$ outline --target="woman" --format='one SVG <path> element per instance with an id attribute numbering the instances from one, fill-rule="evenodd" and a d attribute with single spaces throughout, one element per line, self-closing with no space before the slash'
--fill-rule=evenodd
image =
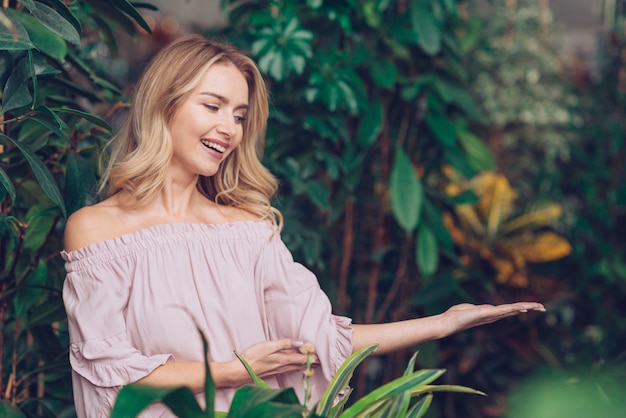
<path id="1" fill-rule="evenodd" d="M 269 204 L 277 188 L 276 181 L 259 161 L 269 104 L 263 80 L 254 63 L 235 48 L 188 35 L 167 46 L 153 59 L 138 82 L 128 119 L 112 142 L 112 155 L 102 183 L 105 200 L 75 212 L 66 223 L 64 256 L 68 273 L 64 288 L 64 299 L 68 316 L 75 402 L 78 417 L 107 417 L 120 386 L 136 381 L 155 386 L 185 385 L 200 391 L 204 382 L 203 350 L 198 328 L 208 337 L 211 373 L 217 387 L 216 408 L 226 411 L 236 388 L 251 381 L 233 352 L 241 352 L 257 374 L 275 387 L 294 387 L 302 397 L 302 376 L 307 357 L 295 349 L 305 341 L 315 344 L 318 367 L 313 379 L 312 405 L 319 397 L 339 366 L 353 352 L 371 343 L 380 343 L 379 354 L 400 349 L 529 310 L 545 310 L 541 304 L 528 302 L 496 306 L 458 305 L 439 315 L 389 324 L 352 325 L 350 319 L 333 315 L 327 296 L 322 292 L 314 275 L 295 261 L 280 239 L 281 214 Z M 142 416 L 156 417 L 171 414 L 163 405 L 152 405 Z"/>

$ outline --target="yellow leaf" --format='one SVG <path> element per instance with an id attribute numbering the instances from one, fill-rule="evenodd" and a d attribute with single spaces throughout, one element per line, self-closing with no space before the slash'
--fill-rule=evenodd
<path id="1" fill-rule="evenodd" d="M 527 261 L 535 263 L 551 261 L 564 257 L 570 254 L 572 250 L 571 246 L 566 239 L 553 232 L 544 232 L 533 236 L 533 239 L 528 239 L 528 237 L 522 237 L 518 240 L 510 240 L 507 245 L 514 247 L 516 251 L 523 255 Z"/>
<path id="2" fill-rule="evenodd" d="M 479 237 L 484 237 L 484 226 L 481 222 L 473 206 L 465 204 L 463 205 L 456 205 L 455 210 L 463 227 L 469 230 Z"/>
<path id="3" fill-rule="evenodd" d="M 556 203 L 550 203 L 545 206 L 540 207 L 523 214 L 516 218 L 504 224 L 501 229 L 501 233 L 505 234 L 520 229 L 531 226 L 543 226 L 548 224 L 552 221 L 559 218 L 562 214 L 562 209 L 560 205 Z"/>

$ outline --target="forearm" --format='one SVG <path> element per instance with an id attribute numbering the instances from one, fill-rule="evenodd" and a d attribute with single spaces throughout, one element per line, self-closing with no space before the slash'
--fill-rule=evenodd
<path id="1" fill-rule="evenodd" d="M 368 345 L 374 344 L 378 344 L 379 348 L 375 354 L 383 354 L 410 347 L 424 342 L 442 338 L 450 334 L 449 333 L 441 314 L 432 316 L 390 323 L 380 324 L 354 324 L 352 337 L 353 345 L 353 352 Z"/>
<path id="2" fill-rule="evenodd" d="M 137 382 L 156 387 L 169 387 L 186 386 L 195 391 L 203 390 L 205 383 L 205 365 L 201 362 L 169 362 L 155 369 L 152 373 Z M 243 365 L 239 361 L 223 362 L 210 362 L 210 370 L 212 379 L 216 387 L 237 387 L 250 382 L 251 380 Z"/>

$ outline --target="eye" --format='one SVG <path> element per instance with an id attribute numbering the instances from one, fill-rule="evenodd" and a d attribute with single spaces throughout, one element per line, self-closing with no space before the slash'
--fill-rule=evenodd
<path id="1" fill-rule="evenodd" d="M 235 121 L 238 123 L 242 123 L 246 121 L 247 119 L 247 115 L 235 115 Z"/>
<path id="2" fill-rule="evenodd" d="M 217 112 L 219 109 L 219 107 L 211 104 L 203 104 L 203 106 L 207 108 L 209 110 L 213 112 Z"/>

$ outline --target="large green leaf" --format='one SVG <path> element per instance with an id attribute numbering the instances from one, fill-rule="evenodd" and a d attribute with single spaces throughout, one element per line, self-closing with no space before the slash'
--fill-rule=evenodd
<path id="1" fill-rule="evenodd" d="M 437 140 L 443 145 L 449 147 L 455 147 L 457 134 L 454 125 L 444 112 L 429 109 L 426 115 L 426 123 L 429 129 L 434 135 Z"/>
<path id="2" fill-rule="evenodd" d="M 2 98 L 2 109 L 0 114 L 3 114 L 10 110 L 25 106 L 31 103 L 32 99 L 33 99 L 28 88 L 28 83 L 31 77 L 29 57 L 23 57 L 15 65 L 11 74 L 9 77 L 5 86 Z"/>
<path id="3" fill-rule="evenodd" d="M 63 61 L 67 53 L 67 44 L 63 39 L 44 25 L 43 25 L 41 21 L 31 15 L 21 12 L 13 12 L 12 14 L 16 20 L 19 20 L 26 30 L 32 43 L 42 52 L 59 61 Z"/>
<path id="4" fill-rule="evenodd" d="M 423 223 L 419 227 L 417 232 L 416 255 L 417 262 L 420 272 L 425 276 L 430 276 L 436 272 L 439 262 L 439 248 L 435 236 L 429 226 Z"/>
<path id="5" fill-rule="evenodd" d="M 40 186 L 46 194 L 61 210 L 64 216 L 66 216 L 66 211 L 64 202 L 58 187 L 49 171 L 38 157 L 28 148 L 23 145 L 19 142 L 5 135 L 0 133 L 0 135 L 14 144 L 23 155 L 31 167 Z"/>
<path id="6" fill-rule="evenodd" d="M 483 141 L 472 133 L 464 129 L 459 129 L 457 136 L 460 144 L 467 153 L 470 165 L 477 171 L 490 171 L 495 169 L 496 167 L 495 159 L 491 151 Z"/>
<path id="7" fill-rule="evenodd" d="M 37 8 L 33 9 L 32 13 L 41 23 L 44 26 L 57 35 L 69 42 L 76 45 L 80 45 L 80 35 L 76 28 L 54 9 L 47 5 L 36 1 Z"/>
<path id="8" fill-rule="evenodd" d="M 78 18 L 66 4 L 63 0 L 36 0 L 40 3 L 44 3 L 54 9 L 66 20 L 72 25 L 80 36 L 82 36 L 82 28 L 80 20 Z"/>
<path id="9" fill-rule="evenodd" d="M 228 416 L 230 418 L 264 417 L 271 418 L 277 416 L 295 417 L 301 418 L 303 413 L 307 412 L 306 408 L 300 404 L 293 388 L 279 389 L 251 386 L 245 386 L 238 390 L 235 394 L 232 401 Z M 276 410 L 276 405 L 268 405 L 268 403 L 278 403 L 283 404 L 286 412 L 284 416 Z M 264 410 L 267 407 L 270 413 L 266 414 Z"/>
<path id="10" fill-rule="evenodd" d="M 54 216 L 52 216 L 56 210 L 54 209 L 43 209 L 38 205 L 33 207 L 35 213 L 28 221 L 28 227 L 24 235 L 24 244 L 23 242 L 24 249 L 37 250 L 43 245 L 54 222 Z M 32 211 L 33 210 L 29 210 L 29 216 Z"/>
<path id="11" fill-rule="evenodd" d="M 138 384 L 133 384 L 125 386 L 121 389 L 117 396 L 115 404 L 111 412 L 110 418 L 122 418 L 135 417 L 152 403 L 160 401 L 164 402 L 176 413 L 180 416 L 191 418 L 205 418 L 204 414 L 197 402 L 191 390 L 186 387 L 164 388 L 154 387 Z"/>
<path id="12" fill-rule="evenodd" d="M 354 353 L 349 357 L 344 362 L 337 371 L 325 391 L 317 406 L 317 413 L 322 416 L 328 415 L 331 410 L 333 403 L 341 391 L 345 390 L 357 366 L 366 358 L 371 354 L 378 349 L 378 345 L 373 344 L 362 348 Z"/>
<path id="13" fill-rule="evenodd" d="M 436 19 L 430 6 L 431 1 L 419 0 L 412 0 L 412 4 L 410 10 L 411 14 L 412 28 L 416 35 L 418 44 L 422 50 L 429 55 L 435 55 L 440 52 L 442 44 L 442 29 L 436 23 Z"/>
<path id="14" fill-rule="evenodd" d="M 385 61 L 377 61 L 371 62 L 371 69 L 370 69 L 373 80 L 375 81 L 377 85 L 388 89 L 392 88 L 395 84 L 398 76 L 398 70 L 394 63 L 389 61 L 383 60 Z"/>
<path id="15" fill-rule="evenodd" d="M 34 48 L 34 46 L 30 40 L 27 31 L 20 22 L 5 13 L 5 9 L 0 9 L 0 50 L 26 50 Z"/>
<path id="16" fill-rule="evenodd" d="M 421 181 L 416 174 L 413 166 L 409 158 L 401 148 L 397 148 L 396 157 L 391 173 L 390 178 L 391 208 L 393 213 L 400 226 L 407 232 L 412 232 L 417 226 L 419 222 L 424 195 L 423 187 Z"/>
<path id="17" fill-rule="evenodd" d="M 366 410 L 373 405 L 379 402 L 406 391 L 410 391 L 412 393 L 420 388 L 425 386 L 443 374 L 445 370 L 421 370 L 407 376 L 403 376 L 388 383 L 374 390 L 357 401 L 342 414 L 341 418 L 353 418 L 361 415 Z"/>

